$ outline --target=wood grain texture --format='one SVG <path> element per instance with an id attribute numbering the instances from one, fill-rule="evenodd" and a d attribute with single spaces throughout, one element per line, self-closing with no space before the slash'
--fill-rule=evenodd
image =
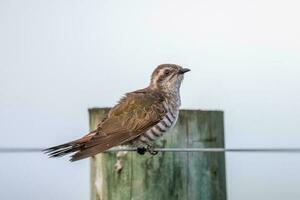
<path id="1" fill-rule="evenodd" d="M 177 152 L 161 152 L 154 156 L 147 154 L 142 156 L 134 152 L 129 152 L 121 157 L 117 157 L 117 153 L 107 153 L 99 154 L 91 159 L 91 200 L 163 200 L 167 199 L 178 200 L 226 200 L 225 153 Z M 223 112 L 217 111 L 181 110 L 177 124 L 164 138 L 157 142 L 157 147 L 224 147 L 224 135 Z M 91 130 L 95 128 L 97 124 L 105 115 L 109 110 L 106 108 L 89 109 Z M 124 167 L 119 171 L 115 170 L 115 166 L 118 161 Z"/>

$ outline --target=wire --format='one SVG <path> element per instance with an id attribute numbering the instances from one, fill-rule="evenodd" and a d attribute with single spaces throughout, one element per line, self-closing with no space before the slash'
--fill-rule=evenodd
<path id="1" fill-rule="evenodd" d="M 243 152 L 270 153 L 300 153 L 300 148 L 156 148 L 152 149 L 155 151 L 162 152 L 214 152 L 218 153 L 226 152 Z M 1 148 L 0 146 L 0 153 L 29 153 L 42 152 L 44 148 Z M 110 152 L 129 151 L 137 151 L 137 148 L 125 147 L 115 147 L 117 148 L 112 148 L 104 152 Z"/>
<path id="2" fill-rule="evenodd" d="M 0 153 L 31 153 L 38 152 L 42 152 L 43 148 L 0 148 Z"/>

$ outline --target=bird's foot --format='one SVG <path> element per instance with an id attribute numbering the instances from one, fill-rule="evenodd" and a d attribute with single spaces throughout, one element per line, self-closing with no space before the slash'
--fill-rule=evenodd
<path id="1" fill-rule="evenodd" d="M 158 154 L 158 151 L 155 151 L 153 146 L 149 145 L 148 146 L 147 144 L 146 149 L 151 155 L 155 155 Z"/>
<path id="2" fill-rule="evenodd" d="M 144 155 L 147 150 L 145 147 L 138 147 L 137 149 L 137 153 L 141 155 Z"/>
<path id="3" fill-rule="evenodd" d="M 157 151 L 155 151 L 153 146 L 149 145 L 145 146 L 147 147 L 138 147 L 137 149 L 137 153 L 141 155 L 143 155 L 147 152 L 151 154 L 151 155 L 155 155 L 159 152 Z"/>
<path id="4" fill-rule="evenodd" d="M 151 154 L 151 155 L 155 155 L 159 152 L 157 151 L 155 151 L 153 146 L 149 145 L 145 146 L 147 147 L 138 147 L 136 150 L 138 154 L 143 155 L 147 152 Z"/>

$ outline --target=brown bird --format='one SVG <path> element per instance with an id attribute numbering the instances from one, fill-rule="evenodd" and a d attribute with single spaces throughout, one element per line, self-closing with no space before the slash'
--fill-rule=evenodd
<path id="1" fill-rule="evenodd" d="M 143 89 L 128 93 L 120 100 L 118 104 L 111 109 L 105 119 L 101 121 L 96 129 L 88 134 L 77 140 L 43 150 L 51 157 L 59 157 L 71 153 L 76 153 L 71 156 L 71 161 L 75 161 L 95 155 L 115 146 L 128 143 L 138 147 L 138 153 L 143 154 L 147 151 L 152 154 L 157 154 L 153 149 L 153 142 L 162 136 L 166 132 L 175 125 L 178 117 L 179 109 L 181 104 L 180 95 L 180 87 L 185 73 L 191 70 L 174 64 L 162 64 L 157 67 L 152 74 L 150 85 Z"/>

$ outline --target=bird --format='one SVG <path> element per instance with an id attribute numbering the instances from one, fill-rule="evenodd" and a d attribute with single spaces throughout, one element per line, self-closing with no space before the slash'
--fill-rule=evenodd
<path id="1" fill-rule="evenodd" d="M 60 157 L 72 153 L 70 161 L 76 161 L 90 157 L 116 146 L 127 144 L 137 147 L 137 153 L 142 154 L 148 152 L 153 155 L 158 154 L 154 149 L 154 142 L 160 138 L 175 125 L 179 114 L 179 109 L 181 105 L 180 88 L 185 73 L 191 70 L 176 64 L 161 64 L 156 67 L 151 76 L 150 84 L 146 87 L 132 92 L 126 93 L 115 106 L 111 108 L 106 117 L 98 124 L 97 128 L 79 139 L 42 150 L 50 157 Z"/>

